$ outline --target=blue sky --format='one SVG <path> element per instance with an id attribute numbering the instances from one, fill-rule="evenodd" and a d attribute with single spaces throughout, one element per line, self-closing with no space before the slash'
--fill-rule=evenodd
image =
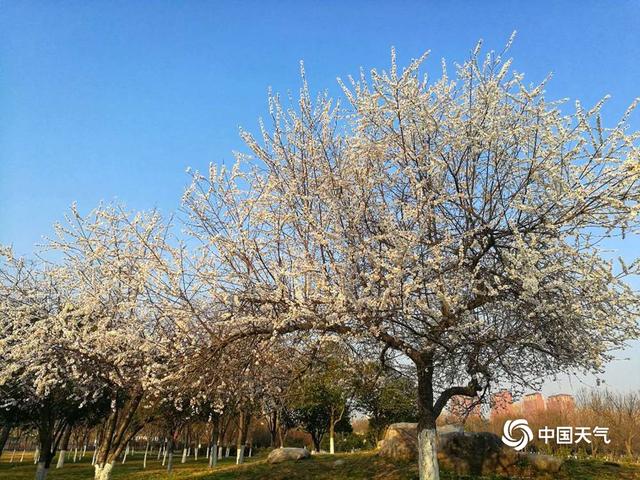
<path id="1" fill-rule="evenodd" d="M 501 49 L 513 29 L 519 32 L 511 52 L 516 70 L 525 72 L 530 81 L 539 81 L 552 71 L 555 75 L 547 90 L 549 98 L 570 97 L 590 106 L 607 93 L 613 95 L 604 113 L 612 124 L 640 91 L 640 1 L 597 2 L 593 1 L 540 2 L 360 1 L 267 1 L 41 2 L 0 0 L 0 244 L 13 244 L 19 253 L 28 254 L 75 200 L 83 212 L 106 200 L 120 199 L 133 209 L 157 207 L 166 212 L 174 211 L 188 181 L 185 168 L 205 169 L 210 162 L 231 162 L 233 150 L 243 150 L 237 128 L 255 129 L 258 117 L 267 113 L 266 94 L 269 86 L 280 92 L 296 91 L 299 85 L 299 60 L 304 59 L 311 89 L 337 92 L 335 77 L 358 73 L 360 68 L 387 67 L 391 45 L 396 47 L 401 64 L 429 49 L 433 52 L 428 63 L 436 72 L 442 56 L 450 61 L 463 60 L 481 37 L 488 49 Z M 613 363 L 606 377 L 609 384 L 621 388 L 640 387 L 640 379 L 629 377 L 629 372 L 640 371 L 640 345 L 627 351 L 633 360 Z M 640 249 L 637 237 L 622 244 L 621 253 L 627 256 Z M 640 113 L 633 117 L 632 127 L 640 130 Z M 550 390 L 567 388 L 565 383 Z"/>

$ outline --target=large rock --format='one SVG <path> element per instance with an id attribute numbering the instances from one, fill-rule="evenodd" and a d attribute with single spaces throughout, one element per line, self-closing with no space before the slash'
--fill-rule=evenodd
<path id="1" fill-rule="evenodd" d="M 286 461 L 295 461 L 310 458 L 310 452 L 305 448 L 288 448 L 281 448 L 275 449 L 269 453 L 267 459 L 268 463 L 280 463 Z"/>
<path id="2" fill-rule="evenodd" d="M 417 423 L 396 423 L 389 426 L 386 431 L 383 439 L 378 443 L 379 455 L 388 458 L 396 460 L 411 460 L 417 457 Z"/>
<path id="3" fill-rule="evenodd" d="M 497 435 L 487 432 L 465 432 L 454 426 L 438 430 L 438 459 L 441 466 L 460 475 L 521 475 L 526 474 L 532 470 L 540 472 L 556 472 L 562 467 L 562 460 L 552 456 L 529 453 L 519 453 L 505 446 Z M 379 455 L 397 460 L 409 460 L 417 458 L 417 423 L 399 423 L 389 426 L 384 438 L 379 444 Z"/>
<path id="4" fill-rule="evenodd" d="M 554 473 L 559 471 L 563 464 L 563 460 L 557 457 L 550 455 L 539 454 L 533 453 L 525 453 L 524 455 L 526 459 L 535 470 L 543 472 L 550 472 Z"/>

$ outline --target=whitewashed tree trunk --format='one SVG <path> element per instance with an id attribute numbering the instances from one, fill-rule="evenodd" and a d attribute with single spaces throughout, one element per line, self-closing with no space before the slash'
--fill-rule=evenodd
<path id="1" fill-rule="evenodd" d="M 249 447 L 248 456 L 249 458 L 252 457 L 252 446 Z"/>
<path id="2" fill-rule="evenodd" d="M 103 465 L 105 466 L 101 466 L 97 464 L 94 466 L 95 470 L 94 475 L 94 480 L 111 480 L 113 467 L 113 463 L 107 463 Z"/>
<path id="3" fill-rule="evenodd" d="M 162 466 L 164 467 L 167 459 L 167 450 L 166 446 L 165 446 L 163 454 Z"/>
<path id="4" fill-rule="evenodd" d="M 94 450 L 92 459 L 91 464 L 95 466 L 97 454 L 97 449 L 94 445 Z"/>
<path id="5" fill-rule="evenodd" d="M 23 462 L 26 450 L 26 449 L 27 448 L 23 449 L 20 460 L 20 464 L 21 463 Z"/>
<path id="6" fill-rule="evenodd" d="M 226 447 L 225 458 L 228 458 L 230 455 L 230 447 L 228 446 Z"/>
<path id="7" fill-rule="evenodd" d="M 123 456 L 122 463 L 123 465 L 126 461 L 129 451 L 129 447 L 127 444 L 127 448 L 126 446 L 124 454 Z"/>
<path id="8" fill-rule="evenodd" d="M 183 451 L 182 456 L 181 463 L 186 463 L 186 461 L 188 454 L 188 449 L 186 447 L 182 449 L 184 450 Z"/>
<path id="9" fill-rule="evenodd" d="M 244 445 L 240 445 L 237 449 L 236 460 L 236 464 L 242 464 L 244 461 L 244 451 L 245 447 Z"/>
<path id="10" fill-rule="evenodd" d="M 217 465 L 218 448 L 216 443 L 213 443 L 210 449 L 209 464 L 209 468 L 212 468 Z"/>
<path id="11" fill-rule="evenodd" d="M 418 432 L 418 451 L 419 457 L 418 459 L 419 475 L 420 480 L 439 480 L 439 467 L 437 457 L 436 430 L 424 428 Z"/>
<path id="12" fill-rule="evenodd" d="M 39 446 L 38 448 L 37 446 L 34 455 L 34 464 L 37 464 L 39 460 L 40 452 Z"/>
<path id="13" fill-rule="evenodd" d="M 14 448 L 11 455 L 10 459 L 10 463 L 14 463 L 13 462 L 15 455 L 16 449 Z"/>
<path id="14" fill-rule="evenodd" d="M 149 440 L 147 440 L 147 442 L 143 460 L 143 469 L 146 469 L 147 463 L 147 458 L 149 451 Z"/>
<path id="15" fill-rule="evenodd" d="M 81 457 L 79 458 L 83 459 L 86 453 L 87 448 L 87 444 L 85 443 L 83 446 Z"/>
<path id="16" fill-rule="evenodd" d="M 169 452 L 168 454 L 167 463 L 167 471 L 170 472 L 172 471 L 173 465 L 173 452 Z"/>
<path id="17" fill-rule="evenodd" d="M 218 447 L 218 452 L 217 457 L 219 458 L 223 458 L 223 449 L 222 445 Z"/>
<path id="18" fill-rule="evenodd" d="M 64 466 L 66 454 L 66 450 L 60 450 L 57 462 L 56 469 L 62 468 Z"/>
<path id="19" fill-rule="evenodd" d="M 78 449 L 79 448 L 75 447 L 74 452 L 73 462 L 76 463 L 78 454 Z"/>
<path id="20" fill-rule="evenodd" d="M 208 446 L 206 452 L 206 459 L 209 459 L 210 450 L 210 446 Z"/>
<path id="21" fill-rule="evenodd" d="M 198 452 L 201 446 L 199 443 L 198 445 L 194 447 L 194 460 L 197 461 L 198 459 Z"/>
<path id="22" fill-rule="evenodd" d="M 38 462 L 37 467 L 35 478 L 35 480 L 45 480 L 47 476 L 48 472 L 48 470 L 45 466 L 45 462 Z"/>

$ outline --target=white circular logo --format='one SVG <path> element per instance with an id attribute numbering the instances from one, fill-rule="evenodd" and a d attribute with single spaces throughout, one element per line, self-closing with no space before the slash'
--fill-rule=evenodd
<path id="1" fill-rule="evenodd" d="M 533 438 L 533 433 L 526 419 L 517 419 L 515 420 L 508 420 L 504 423 L 502 440 L 504 444 L 515 449 L 517 451 L 523 450 Z M 521 431 L 519 438 L 514 438 L 514 432 L 518 431 Z"/>

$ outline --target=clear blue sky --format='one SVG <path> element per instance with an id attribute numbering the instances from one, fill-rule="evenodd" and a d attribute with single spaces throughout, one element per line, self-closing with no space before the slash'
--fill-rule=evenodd
<path id="1" fill-rule="evenodd" d="M 387 67 L 390 47 L 395 45 L 401 64 L 430 48 L 430 65 L 437 68 L 441 57 L 462 61 L 481 37 L 487 48 L 501 49 L 513 29 L 519 32 L 511 53 L 515 69 L 526 73 L 529 80 L 540 81 L 549 71 L 554 73 L 547 96 L 578 98 L 589 106 L 608 92 L 613 98 L 604 112 L 612 123 L 640 92 L 640 1 L 497 2 L 452 1 L 244 1 L 89 1 L 0 1 L 0 6 L 0 243 L 13 244 L 18 252 L 28 254 L 75 200 L 82 212 L 91 209 L 101 200 L 119 199 L 134 209 L 157 207 L 166 212 L 175 210 L 187 181 L 186 166 L 204 170 L 210 162 L 230 162 L 232 150 L 242 150 L 237 127 L 255 128 L 258 117 L 267 113 L 266 96 L 268 86 L 279 92 L 296 91 L 299 84 L 298 60 L 304 59 L 311 88 L 337 91 L 335 77 L 358 73 L 360 67 Z M 640 385 L 628 372 L 640 372 L 640 346 L 629 351 L 633 361 L 615 363 L 606 377 L 613 386 Z M 622 254 L 640 250 L 637 238 L 624 244 Z M 640 129 L 640 113 L 633 118 L 633 129 Z"/>

